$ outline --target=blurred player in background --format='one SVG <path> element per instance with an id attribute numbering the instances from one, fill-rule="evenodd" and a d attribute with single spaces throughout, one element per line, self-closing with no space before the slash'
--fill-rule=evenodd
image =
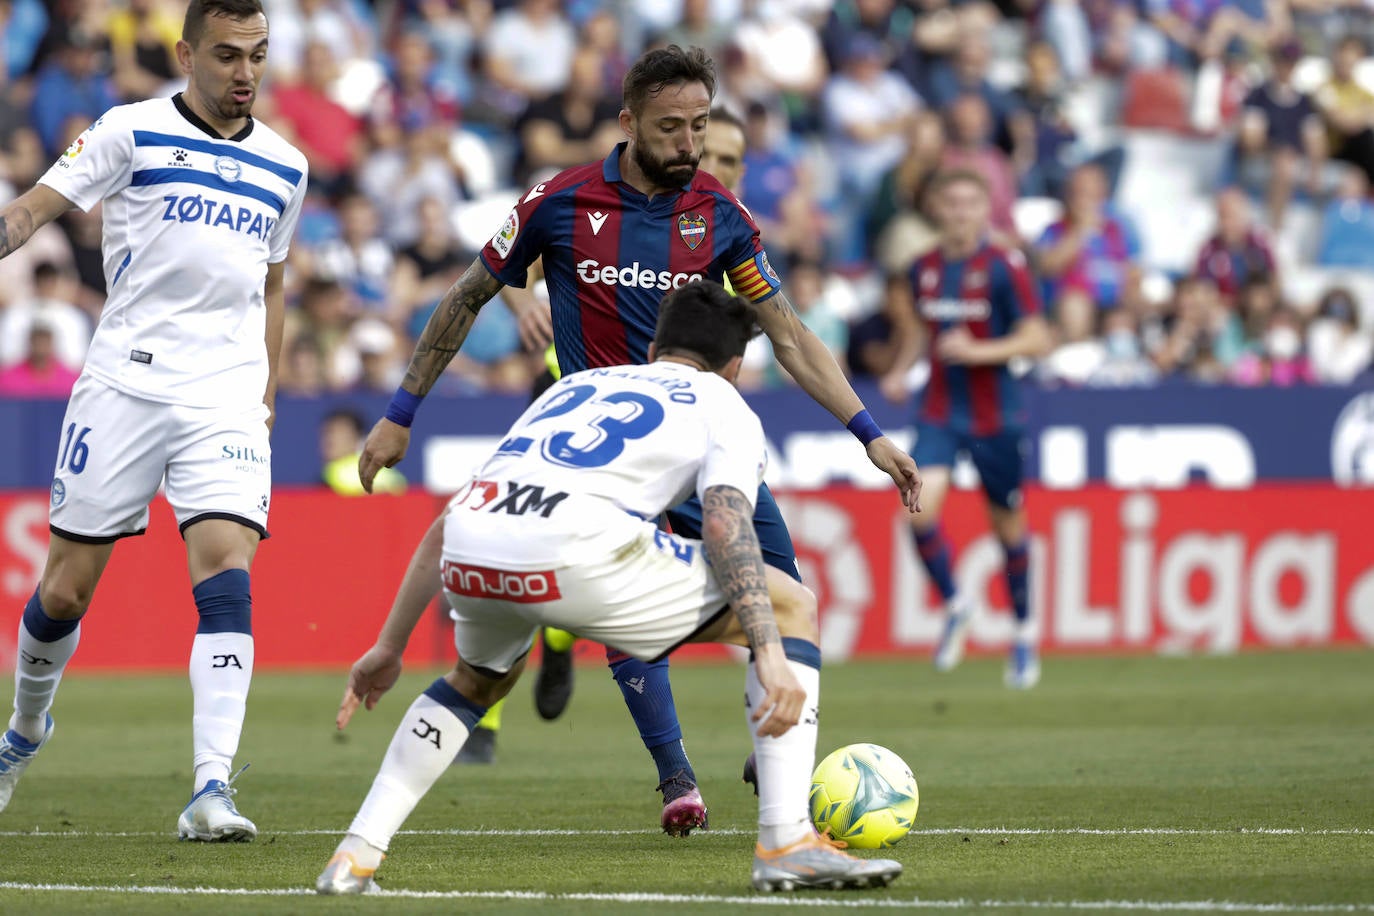
<path id="1" fill-rule="evenodd" d="M 751 879 L 757 889 L 883 886 L 901 873 L 897 861 L 854 859 L 814 831 L 807 803 L 817 735 L 820 656 L 814 596 L 794 579 L 764 564 L 752 517 L 767 455 L 761 424 L 732 385 L 747 342 L 756 331 L 756 308 L 710 281 L 687 284 L 664 299 L 645 365 L 590 370 L 567 375 L 526 410 L 494 453 L 450 503 L 426 539 L 442 539 L 444 593 L 454 611 L 458 663 L 411 704 L 394 735 L 371 790 L 315 886 L 323 894 L 366 894 L 394 834 L 440 776 L 489 705 L 507 693 L 520 674 L 540 624 L 557 626 L 648 659 L 661 658 L 686 642 L 724 642 L 752 649 L 746 677 L 746 712 L 759 765 L 759 831 Z M 429 572 L 414 560 L 376 643 L 352 669 L 336 723 L 343 728 L 361 703 L 371 709 L 400 676 L 404 646 L 425 608 L 400 596 L 427 588 Z M 703 506 L 702 540 L 662 532 L 653 519 L 695 493 Z"/>
<path id="2" fill-rule="evenodd" d="M 738 197 L 745 170 L 746 138 L 742 121 L 725 107 L 717 106 L 711 110 L 704 134 L 699 169 L 715 177 L 732 194 Z"/>
<path id="3" fill-rule="evenodd" d="M 307 186 L 305 156 L 250 115 L 266 62 L 268 25 L 258 0 L 191 0 L 175 52 L 189 88 L 176 96 L 112 108 L 77 139 L 33 189 L 0 210 L 0 257 L 17 249 L 40 227 L 75 206 L 87 211 L 104 200 L 103 260 L 110 293 L 63 423 L 51 495 L 49 551 L 41 582 L 25 609 L 19 629 L 15 711 L 0 744 L 0 809 L 7 804 L 19 777 L 54 731 L 50 710 L 62 673 L 76 649 L 84 614 L 117 539 L 145 531 L 150 501 L 163 481 L 186 545 L 199 626 L 191 648 L 194 791 L 177 824 L 180 837 L 197 840 L 252 840 L 257 828 L 233 806 L 230 769 L 239 742 L 253 665 L 249 567 L 266 528 L 270 495 L 270 445 L 284 309 L 283 267 Z"/>
<path id="4" fill-rule="evenodd" d="M 848 426 L 864 445 L 871 461 L 894 479 L 909 507 L 917 504 L 920 482 L 913 460 L 882 434 L 823 343 L 806 328 L 780 288 L 751 217 L 718 181 L 696 169 L 715 86 L 714 63 L 700 50 L 671 46 L 646 52 L 626 74 L 620 125 L 627 138 L 604 161 L 568 170 L 529 189 L 478 258 L 448 292 L 420 337 L 403 383 L 364 446 L 360 474 L 366 487 L 379 468 L 392 466 L 405 455 L 414 412 L 465 339 L 478 311 L 506 285 L 525 286 L 530 265 L 540 257 L 549 291 L 552 328 L 560 368 L 565 372 L 645 361 L 662 294 L 697 280 L 729 278 L 737 294 L 757 303 L 767 302 L 758 319 L 778 359 L 800 386 Z M 665 662 L 647 664 L 627 656 L 611 666 L 658 772 L 665 803 L 661 819 L 665 831 L 680 836 L 706 824 L 706 808 L 684 749 Z M 792 545 L 771 493 L 760 487 L 755 520 L 766 561 L 798 578 Z M 667 514 L 673 531 L 691 537 L 700 533 L 700 505 L 690 502 Z"/>
<path id="5" fill-rule="evenodd" d="M 358 461 L 366 430 L 364 418 L 355 410 L 347 407 L 339 407 L 329 411 L 321 421 L 319 431 L 319 447 L 322 461 L 321 481 L 336 494 L 348 496 L 366 495 L 358 473 Z M 400 494 L 406 490 L 407 482 L 404 476 L 392 467 L 378 473 L 373 483 L 373 492 Z"/>
<path id="6" fill-rule="evenodd" d="M 940 245 L 911 266 L 909 288 L 915 308 L 904 313 L 906 343 L 883 387 L 890 397 L 906 397 L 905 376 L 917 358 L 921 339 L 926 341 L 931 370 L 917 417 L 917 440 L 913 455 L 924 472 L 923 513 L 912 519 L 917 553 L 945 602 L 946 619 L 934 659 L 937 670 L 946 671 L 958 665 L 976 602 L 958 592 L 952 573 L 953 557 L 938 524 L 956 456 L 965 452 L 977 469 L 987 501 L 991 525 L 1006 555 L 1005 574 L 1015 619 L 1014 639 L 1004 681 L 1010 688 L 1033 688 L 1041 676 L 1029 607 L 1027 519 L 1022 499 L 1024 420 L 1018 381 L 1007 368 L 1010 360 L 1042 356 L 1051 347 L 1050 331 L 1042 315 L 1036 285 L 1020 252 L 989 242 L 990 199 L 986 182 L 977 172 L 957 170 L 938 175 L 932 191 L 941 234 Z"/>

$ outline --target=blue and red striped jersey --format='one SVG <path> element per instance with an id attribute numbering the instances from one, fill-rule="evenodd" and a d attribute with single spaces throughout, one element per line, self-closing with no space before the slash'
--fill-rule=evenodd
<path id="1" fill-rule="evenodd" d="M 649 198 L 622 180 L 619 165 L 623 142 L 602 162 L 568 169 L 528 190 L 480 255 L 486 267 L 502 284 L 524 287 L 529 266 L 541 255 L 549 294 L 556 352 L 562 373 L 630 363 L 645 363 L 657 320 L 659 303 L 668 292 L 694 280 L 729 278 L 735 293 L 757 302 L 775 296 L 780 285 L 761 243 L 757 224 L 737 199 L 709 174 L 699 171 L 683 189 Z"/>
<path id="2" fill-rule="evenodd" d="M 935 353 L 933 343 L 940 333 L 963 324 L 975 338 L 986 339 L 1008 335 L 1021 318 L 1040 313 L 1041 306 L 1035 282 L 1020 251 L 985 243 L 966 260 L 949 261 L 938 248 L 913 263 L 910 276 L 917 314 L 925 322 L 930 348 L 931 371 L 918 414 L 921 420 L 973 435 L 991 435 L 1007 429 L 1019 429 L 1025 422 L 1018 384 L 1005 365 L 969 367 L 943 364 Z"/>

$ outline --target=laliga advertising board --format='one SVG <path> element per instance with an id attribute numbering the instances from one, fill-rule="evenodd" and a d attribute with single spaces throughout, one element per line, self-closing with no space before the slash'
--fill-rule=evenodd
<path id="1" fill-rule="evenodd" d="M 1073 492 L 1030 488 L 1034 595 L 1045 652 L 1231 652 L 1241 649 L 1374 644 L 1374 539 L 1368 537 L 1368 513 L 1350 511 L 1351 492 L 1323 485 L 1260 486 L 1244 492 L 1199 488 L 1128 492 L 1093 484 Z M 255 573 L 255 621 L 259 667 L 346 666 L 364 649 L 391 599 L 414 544 L 440 506 L 439 498 L 423 492 L 362 499 L 339 497 L 321 489 L 287 488 L 273 498 L 272 538 L 259 553 Z M 777 494 L 794 536 L 805 579 L 820 598 L 823 652 L 832 660 L 873 654 L 928 653 L 940 630 L 939 606 L 912 549 L 902 508 L 888 491 L 836 486 Z M 148 535 L 119 543 L 124 562 L 112 566 L 85 624 L 91 634 L 75 664 L 82 668 L 181 668 L 195 625 L 179 555 L 179 539 L 170 510 L 158 501 Z M 984 530 L 981 499 L 969 490 L 954 493 L 946 516 L 950 538 L 958 549 L 957 578 L 989 608 L 971 626 L 970 650 L 1000 650 L 1011 637 L 999 552 Z M 14 623 L 39 574 L 47 536 L 45 495 L 0 495 L 0 665 L 12 661 Z M 436 610 L 411 642 L 412 663 L 446 662 L 452 650 L 447 618 Z"/>
<path id="2" fill-rule="evenodd" d="M 1033 392 L 1027 500 L 1033 531 L 1033 594 L 1044 652 L 1233 652 L 1241 649 L 1374 644 L 1374 392 L 1357 389 L 1167 389 Z M 255 627 L 260 667 L 346 666 L 366 648 L 421 533 L 473 464 L 523 407 L 523 399 L 493 397 L 427 405 L 402 471 L 418 486 L 402 497 L 342 498 L 314 484 L 319 468 L 317 422 L 337 401 L 283 401 L 274 438 L 271 533 L 255 564 Z M 902 510 L 886 479 L 855 449 L 852 437 L 799 391 L 750 397 L 769 434 L 769 477 L 791 529 L 806 580 L 820 598 L 823 648 L 829 660 L 876 654 L 928 654 L 940 629 L 939 607 L 914 552 Z M 98 588 L 78 668 L 181 668 L 195 626 L 177 529 L 166 505 L 158 502 L 148 535 L 119 543 L 120 558 Z M 62 414 L 6 417 L 34 406 L 0 402 L 0 472 L 22 473 L 26 444 L 42 444 L 31 478 L 0 492 L 0 665 L 11 661 L 16 620 L 39 575 L 46 546 L 52 443 Z M 1001 651 L 1011 633 L 998 549 L 987 534 L 983 506 L 971 468 L 959 468 L 944 525 L 957 551 L 956 577 L 987 609 L 972 625 L 970 650 Z M 411 662 L 448 662 L 452 648 L 448 619 L 436 610 L 410 643 Z M 862 387 L 860 392 L 901 446 L 912 444 L 905 416 Z M 49 425 L 53 436 L 5 434 Z"/>
<path id="3" fill-rule="evenodd" d="M 1322 486 L 1264 487 L 1242 494 L 1203 488 L 1148 492 L 1093 486 L 1070 493 L 1032 488 L 1027 495 L 1032 527 L 1032 597 L 1045 651 L 1233 652 L 1241 648 L 1374 644 L 1374 543 L 1365 533 L 1368 519 L 1345 511 L 1350 495 Z M 829 658 L 930 648 L 943 623 L 938 599 L 915 556 L 900 508 L 878 492 L 834 489 L 825 492 L 780 494 L 808 584 L 820 595 L 823 650 Z M 987 608 L 971 625 L 970 648 L 1000 649 L 1011 640 L 1009 607 L 1000 571 L 1001 552 L 983 524 L 981 500 L 970 492 L 955 493 L 945 515 L 947 530 L 957 549 L 956 579 Z"/>

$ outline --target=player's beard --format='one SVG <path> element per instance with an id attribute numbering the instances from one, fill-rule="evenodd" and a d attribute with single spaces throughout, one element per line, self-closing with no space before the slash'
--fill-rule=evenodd
<path id="1" fill-rule="evenodd" d="M 667 161 L 656 158 L 643 141 L 642 137 L 637 136 L 632 152 L 633 159 L 648 182 L 655 188 L 676 188 L 687 184 L 694 176 L 700 159 L 688 157 Z"/>
<path id="2" fill-rule="evenodd" d="M 222 120 L 231 121 L 250 116 L 253 104 L 256 98 L 256 89 L 252 88 L 252 93 L 246 101 L 237 101 L 232 94 L 235 90 L 239 90 L 250 87 L 232 86 L 217 101 L 217 113 Z"/>

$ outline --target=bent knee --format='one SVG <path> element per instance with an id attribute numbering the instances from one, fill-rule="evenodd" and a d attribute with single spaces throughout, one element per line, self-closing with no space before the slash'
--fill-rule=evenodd
<path id="1" fill-rule="evenodd" d="M 488 708 L 506 696 L 523 670 L 525 660 L 521 659 L 512 669 L 504 675 L 494 678 L 484 671 L 479 671 L 459 658 L 454 669 L 446 678 L 453 687 L 466 698 L 475 703 Z"/>
<path id="2" fill-rule="evenodd" d="M 39 597 L 44 614 L 54 620 L 69 620 L 82 617 L 87 611 L 93 596 L 94 586 L 57 578 L 45 581 L 39 586 Z"/>

